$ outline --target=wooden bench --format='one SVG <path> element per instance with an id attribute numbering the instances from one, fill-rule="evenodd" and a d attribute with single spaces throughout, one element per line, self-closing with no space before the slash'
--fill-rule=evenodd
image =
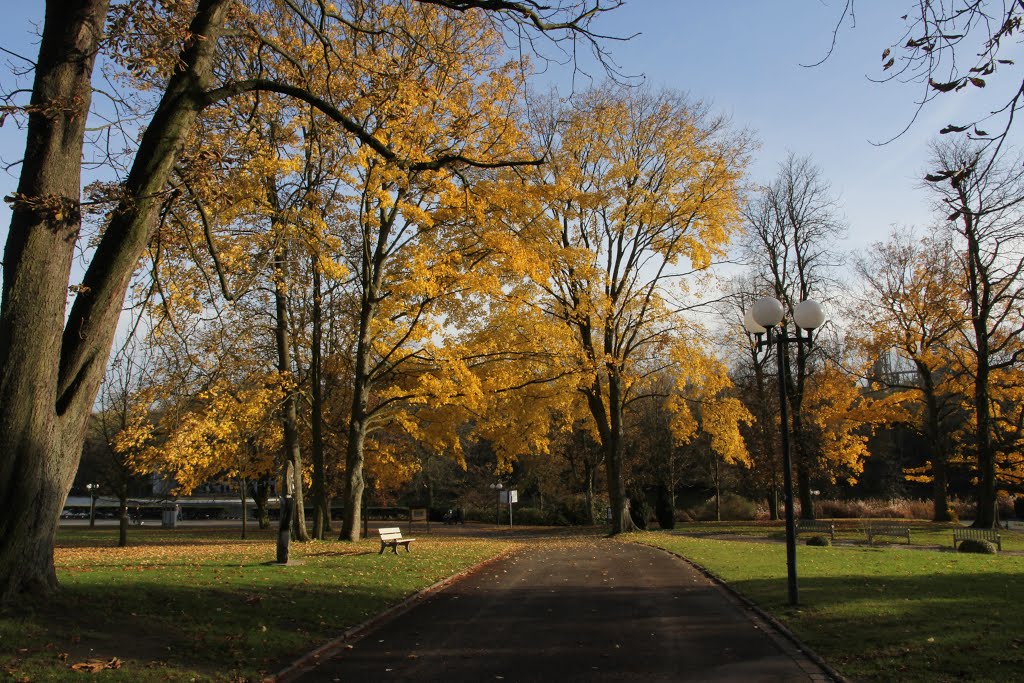
<path id="1" fill-rule="evenodd" d="M 1001 535 L 994 529 L 986 529 L 966 527 L 954 529 L 953 536 L 953 548 L 957 549 L 957 544 L 964 540 L 984 540 L 995 544 L 1000 551 L 1002 550 L 1001 545 Z"/>
<path id="2" fill-rule="evenodd" d="M 796 534 L 799 535 L 803 533 L 808 534 L 827 534 L 833 542 L 835 539 L 835 523 L 813 520 L 798 520 L 796 524 Z"/>
<path id="3" fill-rule="evenodd" d="M 387 547 L 391 548 L 393 553 L 397 553 L 397 547 L 402 544 L 409 553 L 409 544 L 417 539 L 411 538 L 403 538 L 399 527 L 379 528 L 381 547 L 378 554 L 382 554 Z"/>
<path id="4" fill-rule="evenodd" d="M 873 545 L 874 539 L 879 536 L 900 537 L 905 538 L 908 545 L 911 543 L 910 536 L 910 527 L 904 524 L 886 523 L 868 523 L 865 528 L 869 545 Z"/>

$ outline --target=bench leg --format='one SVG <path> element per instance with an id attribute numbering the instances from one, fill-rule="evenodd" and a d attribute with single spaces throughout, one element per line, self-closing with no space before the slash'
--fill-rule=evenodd
<path id="1" fill-rule="evenodd" d="M 384 552 L 386 545 L 382 540 L 380 550 L 378 554 L 380 555 L 381 554 Z"/>

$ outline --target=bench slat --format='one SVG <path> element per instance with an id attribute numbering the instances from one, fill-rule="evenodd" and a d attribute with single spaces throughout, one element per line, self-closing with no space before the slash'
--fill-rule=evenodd
<path id="1" fill-rule="evenodd" d="M 393 553 L 397 553 L 397 548 L 401 543 L 409 553 L 410 549 L 410 544 L 417 539 L 411 538 L 403 538 L 399 527 L 379 528 L 381 544 L 380 555 L 387 547 L 391 547 Z"/>
<path id="2" fill-rule="evenodd" d="M 975 540 L 985 540 L 996 544 L 998 549 L 1001 551 L 1001 535 L 994 529 L 982 529 L 970 527 L 954 528 L 954 536 L 953 547 L 956 548 L 959 542 L 970 539 Z"/>

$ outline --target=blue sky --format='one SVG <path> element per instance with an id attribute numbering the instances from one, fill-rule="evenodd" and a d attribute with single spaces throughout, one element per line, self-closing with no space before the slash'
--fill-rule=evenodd
<path id="1" fill-rule="evenodd" d="M 919 188 L 927 156 L 926 144 L 942 126 L 953 121 L 966 96 L 957 94 L 928 109 L 908 133 L 884 147 L 871 144 L 896 135 L 913 116 L 913 101 L 920 91 L 916 85 L 870 83 L 867 76 L 880 74 L 881 51 L 902 34 L 901 17 L 911 0 L 857 3 L 856 27 L 847 22 L 840 32 L 835 52 L 824 64 L 810 69 L 800 66 L 822 59 L 832 39 L 832 29 L 846 0 L 708 2 L 704 0 L 629 0 L 626 6 L 602 18 L 597 29 L 615 35 L 641 34 L 629 42 L 608 44 L 625 74 L 644 74 L 650 85 L 674 88 L 711 101 L 716 109 L 731 115 L 735 126 L 750 128 L 761 142 L 750 174 L 753 181 L 768 181 L 788 151 L 811 156 L 831 183 L 850 227 L 847 248 L 860 248 L 885 237 L 891 226 L 925 225 L 929 219 L 928 194 Z M 7 4 L 0 28 L 0 46 L 35 56 L 33 22 L 42 22 L 43 0 L 26 0 Z M 24 135 L 9 122 L 0 129 L 0 157 L 8 163 L 21 157 Z M 18 178 L 0 171 L 0 195 L 13 193 Z M 7 205 L 0 206 L 0 239 L 5 239 L 9 221 Z M 11 86 L 6 66 L 2 73 L 3 85 Z"/>

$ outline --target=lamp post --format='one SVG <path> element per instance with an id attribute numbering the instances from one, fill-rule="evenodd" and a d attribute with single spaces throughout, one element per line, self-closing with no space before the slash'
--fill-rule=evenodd
<path id="1" fill-rule="evenodd" d="M 100 484 L 90 483 L 86 484 L 86 488 L 89 493 L 91 499 L 89 521 L 89 527 L 95 527 L 95 513 L 97 493 Z"/>
<path id="2" fill-rule="evenodd" d="M 764 297 L 757 300 L 744 315 L 744 325 L 748 332 L 755 335 L 758 350 L 776 344 L 780 403 L 780 425 L 784 483 L 786 539 L 787 577 L 789 604 L 794 606 L 798 604 L 798 595 L 796 565 L 796 540 L 793 504 L 792 469 L 789 434 L 790 429 L 788 412 L 785 369 L 788 362 L 787 343 L 791 342 L 810 345 L 812 341 L 811 331 L 821 325 L 825 318 L 823 308 L 813 300 L 802 301 L 793 308 L 792 315 L 796 328 L 796 335 L 791 337 L 786 333 L 785 312 L 783 304 L 773 297 Z M 805 337 L 800 330 L 808 330 Z"/>
<path id="3" fill-rule="evenodd" d="M 502 482 L 498 482 L 488 485 L 492 490 L 496 491 L 496 524 L 501 525 L 501 491 L 503 487 Z"/>

